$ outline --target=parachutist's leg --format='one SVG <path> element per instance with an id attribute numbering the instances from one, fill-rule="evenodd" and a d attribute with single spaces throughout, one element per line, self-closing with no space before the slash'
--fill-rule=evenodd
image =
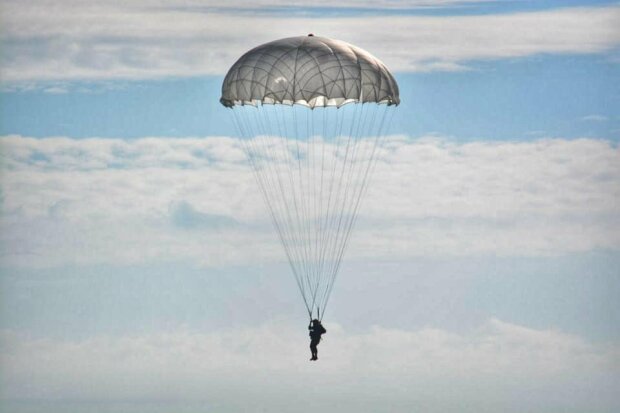
<path id="1" fill-rule="evenodd" d="M 310 348 L 312 353 L 312 357 L 311 360 L 316 360 L 319 358 L 317 357 L 318 353 L 317 347 L 318 341 L 313 339 L 312 339 L 310 344 Z"/>

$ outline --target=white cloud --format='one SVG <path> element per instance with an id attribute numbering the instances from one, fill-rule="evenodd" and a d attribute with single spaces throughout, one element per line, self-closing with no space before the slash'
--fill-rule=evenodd
<path id="1" fill-rule="evenodd" d="M 462 402 L 469 402 L 471 411 L 497 406 L 522 411 L 534 406 L 559 409 L 566 407 L 595 410 L 617 406 L 618 401 L 613 396 L 613 382 L 619 379 L 619 349 L 615 346 L 589 343 L 578 337 L 553 330 L 536 330 L 491 319 L 477 330 L 462 334 L 430 328 L 412 331 L 372 327 L 361 333 L 350 333 L 337 324 L 326 324 L 328 332 L 320 346 L 319 362 L 308 362 L 307 337 L 303 330 L 275 323 L 264 324 L 255 327 L 204 332 L 184 331 L 125 336 L 100 336 L 77 341 L 32 338 L 9 332 L 1 334 L 3 375 L 0 380 L 3 398 L 70 400 L 205 400 L 225 408 L 241 408 L 244 403 L 268 409 L 278 405 L 285 411 L 314 411 L 318 406 L 309 402 L 316 399 L 326 411 L 365 411 L 376 411 L 376 407 L 389 402 L 402 403 L 394 411 L 409 411 L 420 402 L 429 405 L 428 411 L 463 411 Z"/>
<path id="2" fill-rule="evenodd" d="M 379 168 L 374 182 L 380 182 L 371 188 L 364 213 L 377 218 L 381 213 L 393 232 L 377 225 L 373 231 L 376 247 L 381 245 L 392 254 L 432 253 L 441 250 L 469 254 L 485 251 L 500 254 L 551 254 L 595 248 L 617 248 L 620 238 L 603 228 L 618 230 L 620 210 L 616 201 L 620 195 L 620 153 L 617 147 L 609 142 L 585 139 L 569 141 L 545 139 L 520 143 L 476 142 L 461 144 L 438 141 L 419 141 L 412 145 L 399 145 Z M 368 237 L 361 241 L 367 250 L 374 249 Z M 381 200 L 390 199 L 388 208 Z"/>
<path id="3" fill-rule="evenodd" d="M 608 120 L 609 119 L 605 116 L 594 114 L 590 115 L 588 115 L 581 118 L 582 121 L 586 121 L 603 122 Z"/>
<path id="4" fill-rule="evenodd" d="M 281 7 L 289 7 L 293 13 L 296 8 L 304 11 L 314 8 L 363 8 L 380 9 L 385 8 L 392 9 L 442 8 L 494 2 L 498 0 L 346 0 L 335 3 L 329 0 L 319 0 L 309 3 L 298 0 L 236 0 L 234 1 L 216 0 L 209 3 L 209 7 L 228 8 L 251 9 Z M 187 7 L 204 5 L 199 1 L 190 1 L 185 3 Z"/>
<path id="5" fill-rule="evenodd" d="M 5 20 L 2 25 L 3 59 L 0 76 L 6 82 L 69 79 L 144 78 L 162 76 L 188 76 L 208 74 L 223 74 L 242 53 L 258 44 L 279 38 L 311 32 L 351 42 L 377 55 L 394 71 L 464 70 L 468 61 L 479 59 L 511 58 L 543 53 L 599 53 L 610 51 L 620 43 L 620 32 L 617 28 L 620 7 L 573 8 L 513 14 L 469 16 L 384 16 L 312 17 L 243 13 L 199 7 L 195 3 L 146 1 L 100 3 L 75 1 L 59 3 L 41 0 L 30 2 L 10 2 L 3 5 Z M 398 6 L 397 2 L 388 2 L 384 6 Z"/>
<path id="6" fill-rule="evenodd" d="M 237 11 L 247 9 L 253 12 L 257 10 L 266 9 L 268 13 L 272 8 L 286 8 L 291 13 L 307 13 L 308 10 L 329 8 L 348 9 L 399 9 L 403 10 L 424 9 L 431 9 L 468 6 L 479 4 L 497 2 L 497 0 L 345 0 L 335 3 L 329 0 L 318 0 L 311 3 L 299 0 L 236 0 L 232 1 L 220 0 L 212 0 L 207 5 L 201 0 L 187 0 L 181 3 L 171 5 L 170 1 L 154 0 L 142 0 L 141 5 L 153 7 L 166 7 L 182 9 L 231 9 Z"/>
<path id="7" fill-rule="evenodd" d="M 36 266 L 103 263 L 143 263 L 180 260 L 201 265 L 243 264 L 284 259 L 259 191 L 238 140 L 225 137 L 175 139 L 147 138 L 134 140 L 49 138 L 39 139 L 9 136 L 0 139 L 3 155 L 0 237 L 3 265 Z M 527 255 L 564 254 L 602 248 L 620 248 L 620 149 L 610 142 L 588 139 L 569 140 L 547 139 L 528 142 L 483 142 L 459 143 L 432 138 L 414 140 L 395 136 L 386 141 L 347 256 L 373 258 L 474 254 Z"/>
<path id="8" fill-rule="evenodd" d="M 53 87 L 48 87 L 44 89 L 43 90 L 44 93 L 55 94 L 63 94 L 68 93 L 68 89 L 62 87 L 56 86 L 51 86 Z"/>

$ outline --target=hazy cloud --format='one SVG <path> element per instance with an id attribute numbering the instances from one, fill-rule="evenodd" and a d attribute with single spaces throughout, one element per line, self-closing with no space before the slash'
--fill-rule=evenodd
<path id="1" fill-rule="evenodd" d="M 64 79 L 148 78 L 162 76 L 188 76 L 225 73 L 227 69 L 242 53 L 258 44 L 282 37 L 305 34 L 310 32 L 351 42 L 377 55 L 394 71 L 465 70 L 469 61 L 479 59 L 511 58 L 543 53 L 599 53 L 610 51 L 620 43 L 620 32 L 617 28 L 620 10 L 617 6 L 589 8 L 571 8 L 536 12 L 471 16 L 406 16 L 398 15 L 331 17 L 324 18 L 283 15 L 237 13 L 200 8 L 197 3 L 176 1 L 96 2 L 39 0 L 28 2 L 4 2 L 1 38 L 3 45 L 3 58 L 0 75 L 4 82 Z M 388 2 L 380 6 L 399 7 L 405 2 Z M 247 7 L 247 2 L 230 4 L 226 1 L 227 7 Z M 427 2 L 415 2 L 419 7 Z"/>
<path id="2" fill-rule="evenodd" d="M 310 5 L 306 2 L 298 0 L 261 0 L 253 1 L 243 0 L 229 1 L 217 0 L 209 3 L 211 7 L 232 8 L 252 8 L 265 7 L 269 8 L 278 7 L 288 7 L 293 13 L 295 9 L 320 8 L 332 8 L 336 7 L 341 8 L 371 8 L 375 9 L 380 8 L 408 9 L 425 8 L 438 8 L 494 2 L 498 0 L 356 0 L 344 0 L 336 4 L 328 0 L 319 0 L 314 2 Z M 187 1 L 187 6 L 198 6 L 204 3 L 198 1 Z"/>
<path id="3" fill-rule="evenodd" d="M 320 348 L 320 360 L 316 363 L 307 362 L 307 333 L 287 325 L 269 323 L 253 327 L 202 332 L 177 330 L 149 335 L 101 336 L 78 341 L 38 339 L 8 332 L 1 335 L 2 398 L 69 400 L 203 400 L 224 408 L 243 408 L 233 403 L 252 403 L 252 409 L 284 403 L 282 410 L 307 411 L 316 408 L 313 400 L 324 400 L 326 411 L 360 411 L 376 411 L 377 407 L 394 400 L 400 403 L 393 411 L 410 411 L 412 407 L 429 405 L 438 411 L 463 411 L 463 399 L 472 412 L 486 406 L 502 406 L 522 411 L 534 407 L 543 410 L 566 407 L 596 411 L 619 406 L 613 391 L 620 375 L 618 346 L 594 345 L 578 337 L 553 330 L 536 330 L 492 319 L 478 329 L 465 334 L 430 328 L 411 331 L 373 327 L 357 334 L 348 332 L 337 324 L 326 324 L 328 333 Z"/>
<path id="4" fill-rule="evenodd" d="M 215 214 L 209 214 L 198 211 L 192 205 L 186 201 L 172 202 L 170 208 L 170 216 L 173 224 L 181 228 L 194 229 L 198 229 L 198 230 L 207 228 L 216 229 L 221 229 L 233 227 L 237 225 L 236 221 L 228 216 Z"/>
<path id="5" fill-rule="evenodd" d="M 0 139 L 4 154 L 2 188 L 3 197 L 0 235 L 4 265 L 46 266 L 75 263 L 142 263 L 151 261 L 184 260 L 203 265 L 218 265 L 284 259 L 262 199 L 238 140 L 225 137 L 176 139 L 146 138 L 129 141 L 114 139 L 29 138 L 10 136 Z M 412 139 L 394 136 L 386 141 L 347 256 L 406 258 L 417 255 L 466 255 L 490 253 L 504 255 L 546 255 L 620 247 L 620 212 L 617 201 L 620 196 L 620 150 L 608 141 L 547 139 L 530 142 L 483 142 L 461 143 L 434 138 Z"/>
<path id="6" fill-rule="evenodd" d="M 588 115 L 581 118 L 582 121 L 586 121 L 603 122 L 608 120 L 609 119 L 605 116 L 594 114 L 590 115 Z"/>

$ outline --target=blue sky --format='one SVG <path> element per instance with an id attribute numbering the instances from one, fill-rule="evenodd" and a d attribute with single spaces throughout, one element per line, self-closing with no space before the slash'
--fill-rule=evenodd
<path id="1" fill-rule="evenodd" d="M 473 62 L 469 71 L 418 73 L 397 73 L 403 104 L 393 119 L 392 133 L 406 133 L 416 136 L 434 133 L 463 140 L 519 140 L 546 137 L 620 139 L 620 121 L 616 112 L 620 102 L 620 76 L 616 64 L 603 57 L 563 56 L 536 56 L 515 60 L 491 62 Z M 118 81 L 113 89 L 105 82 L 45 83 L 32 90 L 19 90 L 3 93 L 1 133 L 42 137 L 49 136 L 134 138 L 144 136 L 168 136 L 173 137 L 235 134 L 232 117 L 219 103 L 222 75 L 145 81 Z"/>
<path id="2" fill-rule="evenodd" d="M 0 409 L 14 412 L 307 411 L 317 402 L 326 411 L 396 411 L 611 412 L 619 409 L 620 323 L 617 309 L 620 296 L 620 29 L 620 7 L 609 1 L 549 1 L 401 0 L 318 2 L 313 7 L 283 0 L 193 1 L 67 2 L 2 0 L 0 82 Z M 307 363 L 306 314 L 228 112 L 218 101 L 224 72 L 244 51 L 266 41 L 311 32 L 344 40 L 366 49 L 384 61 L 399 82 L 401 99 L 331 300 L 320 363 Z"/>

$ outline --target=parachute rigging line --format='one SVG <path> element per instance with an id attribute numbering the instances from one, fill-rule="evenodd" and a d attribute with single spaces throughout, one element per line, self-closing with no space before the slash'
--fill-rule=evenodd
<path id="1" fill-rule="evenodd" d="M 258 186 L 285 253 L 309 317 L 323 318 L 360 210 L 361 202 L 367 192 L 372 174 L 379 158 L 385 127 L 390 125 L 395 106 L 399 103 L 398 88 L 394 78 L 380 61 L 364 51 L 346 43 L 316 36 L 301 36 L 276 41 L 258 47 L 243 55 L 228 72 L 222 88 L 222 104 L 233 109 L 235 125 Z"/>

